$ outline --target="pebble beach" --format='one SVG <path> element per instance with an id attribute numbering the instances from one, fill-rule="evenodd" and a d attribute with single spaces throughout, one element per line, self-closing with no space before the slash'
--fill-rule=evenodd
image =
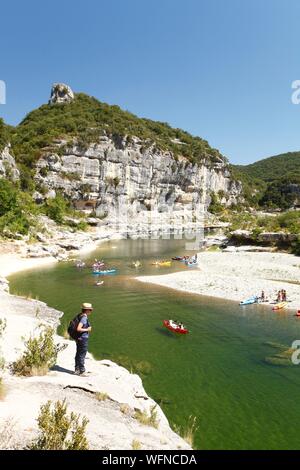
<path id="1" fill-rule="evenodd" d="M 182 271 L 170 274 L 154 276 L 143 276 L 136 278 L 142 282 L 150 283 L 195 294 L 215 297 L 239 302 L 255 295 L 259 295 L 263 289 L 271 305 L 276 299 L 277 292 L 282 289 L 286 289 L 288 304 L 287 308 L 295 310 L 300 309 L 300 258 L 290 254 L 280 253 L 263 253 L 235 252 L 231 253 L 221 252 L 200 252 L 198 256 L 198 267 L 190 269 L 182 267 Z"/>

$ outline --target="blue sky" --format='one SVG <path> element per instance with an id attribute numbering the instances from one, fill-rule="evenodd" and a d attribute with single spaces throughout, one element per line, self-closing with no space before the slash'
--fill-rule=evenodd
<path id="1" fill-rule="evenodd" d="M 293 105 L 291 83 L 300 78 L 300 2 L 295 0 L 88 0 L 77 2 L 64 0 L 38 1 L 33 0 L 21 1 L 11 0 L 1 5 L 1 44 L 0 79 L 7 83 L 7 104 L 0 106 L 0 114 L 9 124 L 16 124 L 31 110 L 48 100 L 52 82 L 66 82 L 76 91 L 83 91 L 111 104 L 116 104 L 138 115 L 166 122 L 207 139 L 212 146 L 217 148 L 234 163 L 246 164 L 265 157 L 287 151 L 300 150 L 300 105 Z"/>

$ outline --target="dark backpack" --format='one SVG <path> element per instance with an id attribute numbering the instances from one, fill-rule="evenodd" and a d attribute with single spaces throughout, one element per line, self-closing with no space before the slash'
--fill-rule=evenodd
<path id="1" fill-rule="evenodd" d="M 67 331 L 71 339 L 76 340 L 79 338 L 80 334 L 77 330 L 77 328 L 80 322 L 82 316 L 81 314 L 77 314 L 70 322 Z"/>

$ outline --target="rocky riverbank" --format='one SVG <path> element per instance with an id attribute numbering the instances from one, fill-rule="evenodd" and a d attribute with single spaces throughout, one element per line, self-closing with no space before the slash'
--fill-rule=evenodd
<path id="1" fill-rule="evenodd" d="M 20 356 L 24 348 L 23 337 L 27 338 L 36 332 L 40 324 L 49 325 L 56 328 L 63 313 L 49 307 L 43 302 L 21 298 L 9 294 L 7 281 L 2 278 L 0 285 L 0 319 L 6 319 L 7 325 L 3 337 L 0 341 L 2 351 L 6 364 L 2 375 L 4 384 L 5 393 L 0 402 L 0 448 L 13 449 L 23 448 L 37 435 L 38 429 L 36 419 L 39 413 L 40 406 L 48 400 L 54 401 L 66 399 L 69 410 L 88 418 L 87 437 L 90 449 L 131 449 L 137 446 L 142 449 L 190 449 L 189 445 L 173 431 L 160 407 L 146 394 L 140 377 L 108 360 L 96 361 L 89 353 L 87 357 L 87 367 L 91 374 L 85 378 L 73 375 L 75 343 L 58 336 L 54 337 L 57 343 L 66 347 L 59 353 L 56 365 L 47 375 L 23 378 L 12 375 L 9 369 L 9 364 Z M 137 410 L 144 412 L 149 416 L 154 407 L 157 414 L 157 428 L 142 424 L 134 417 Z"/>

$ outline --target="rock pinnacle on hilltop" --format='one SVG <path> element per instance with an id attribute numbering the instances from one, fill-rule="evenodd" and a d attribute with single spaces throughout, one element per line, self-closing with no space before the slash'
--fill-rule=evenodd
<path id="1" fill-rule="evenodd" d="M 52 85 L 50 98 L 48 104 L 67 103 L 71 102 L 74 98 L 74 94 L 71 88 L 67 85 L 63 83 L 55 83 Z"/>

